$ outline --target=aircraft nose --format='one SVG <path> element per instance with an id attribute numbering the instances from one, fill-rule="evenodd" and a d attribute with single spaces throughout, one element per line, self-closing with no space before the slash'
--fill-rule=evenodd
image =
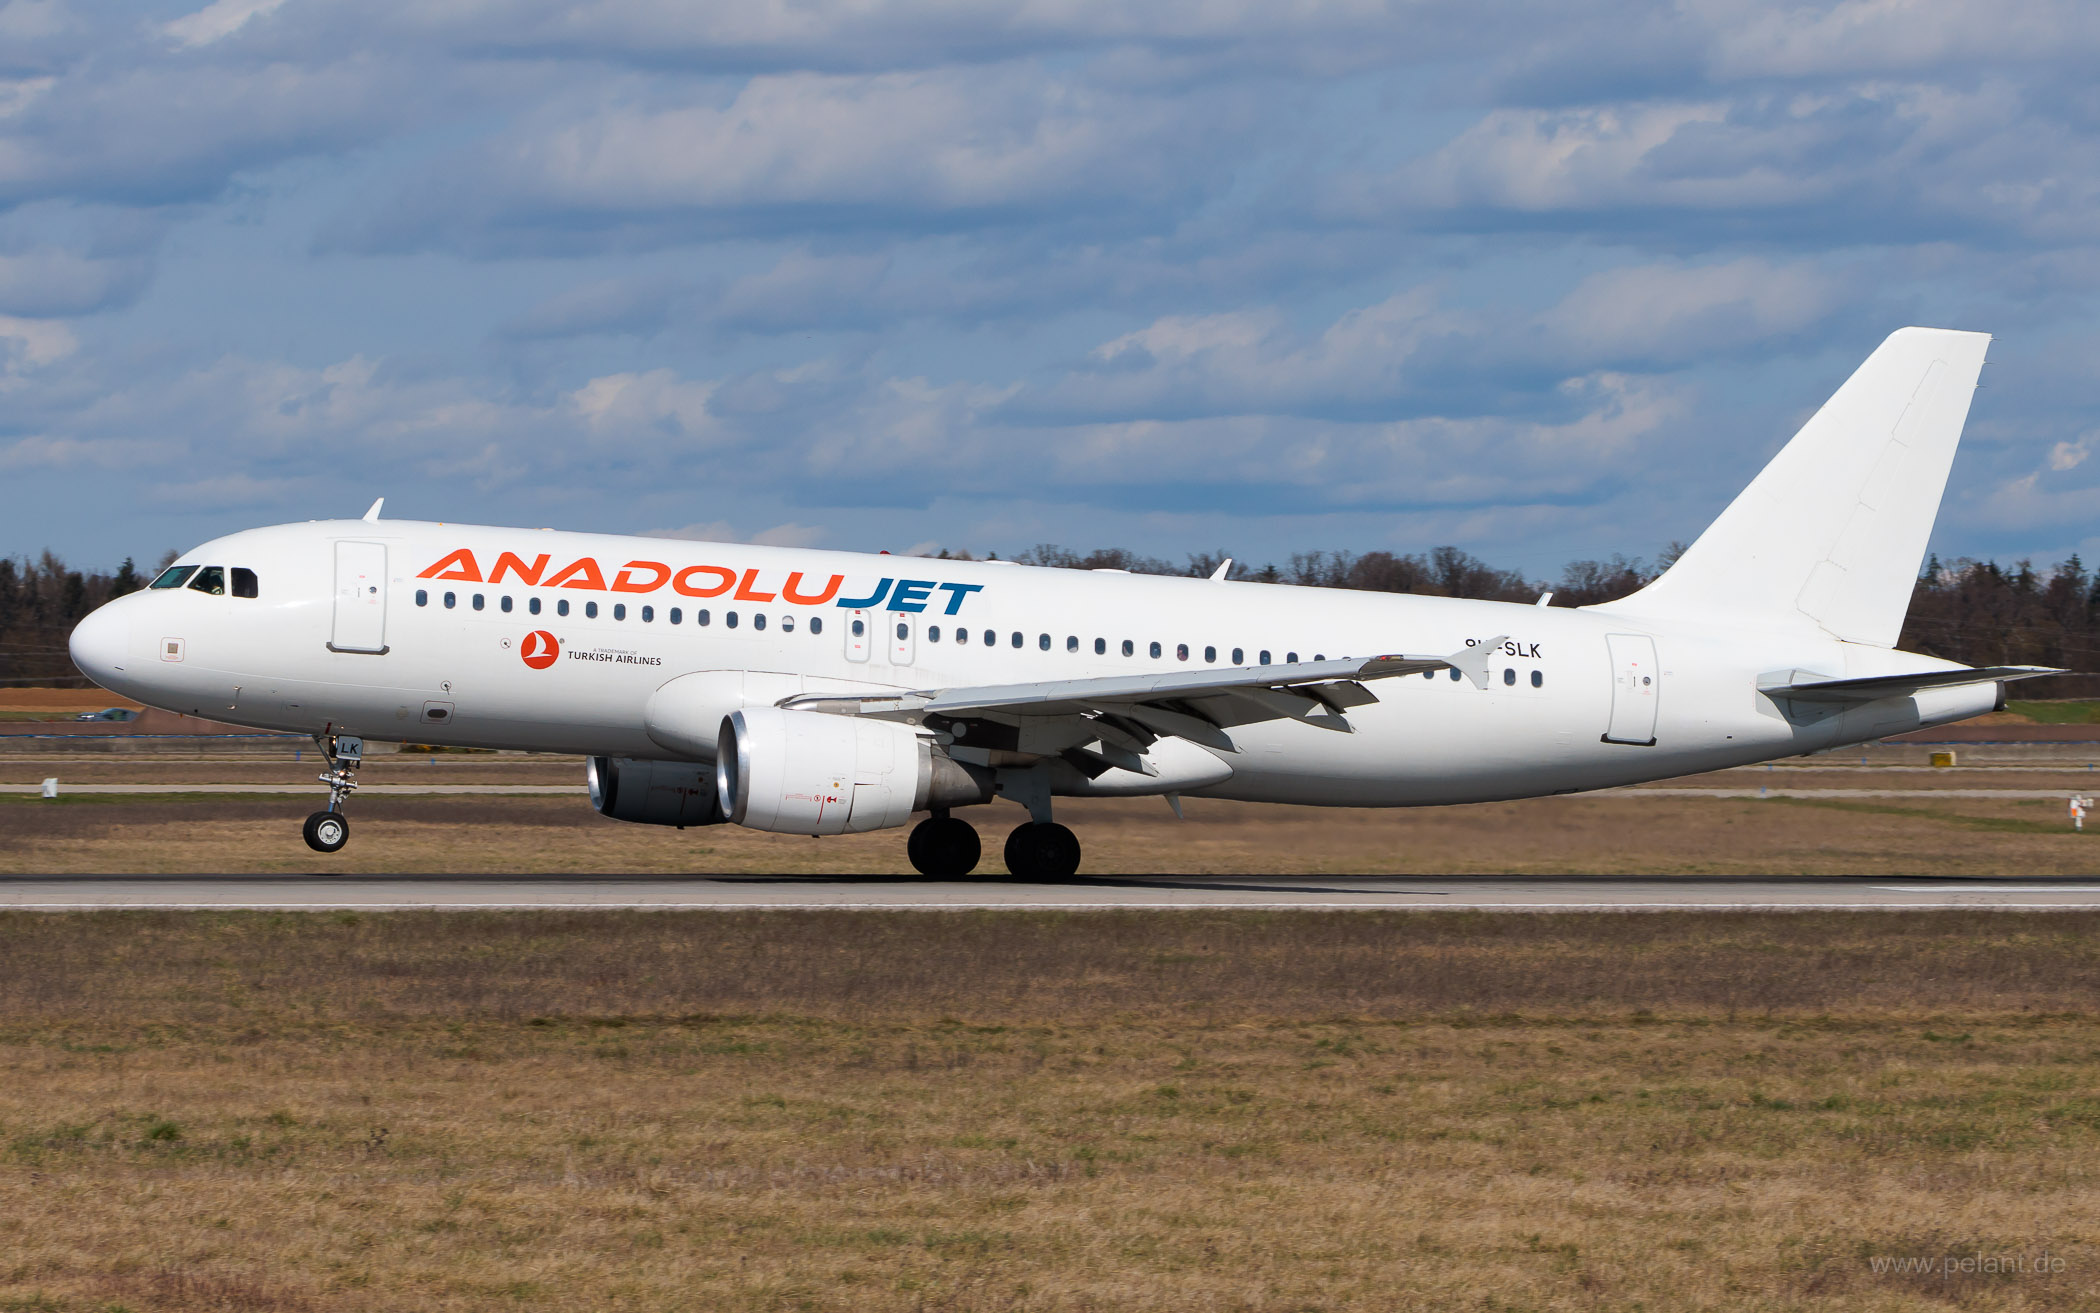
<path id="1" fill-rule="evenodd" d="M 105 687 L 124 681 L 124 667 L 129 661 L 130 620 L 116 603 L 109 603 L 92 612 L 76 625 L 69 639 L 69 651 L 74 664 L 87 676 Z"/>

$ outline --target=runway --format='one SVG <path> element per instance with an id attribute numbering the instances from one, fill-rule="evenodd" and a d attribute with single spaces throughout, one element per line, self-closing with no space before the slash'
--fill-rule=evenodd
<path id="1" fill-rule="evenodd" d="M 1905 878 L 1797 879 L 1558 877 L 1403 878 L 1399 877 L 1084 877 L 1057 883 L 772 876 L 633 879 L 622 877 L 201 877 L 184 875 L 0 878 L 0 908 L 31 910 L 138 909 L 384 910 L 617 909 L 1081 910 L 1156 909 L 1598 911 L 1697 910 L 2100 909 L 2100 882 Z"/>

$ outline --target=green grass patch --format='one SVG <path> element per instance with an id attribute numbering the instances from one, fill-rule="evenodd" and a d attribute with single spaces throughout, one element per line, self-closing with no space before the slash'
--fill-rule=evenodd
<path id="1" fill-rule="evenodd" d="M 2100 724 L 2100 700 L 2007 700 L 2006 709 L 2042 724 L 2068 724 L 2077 725 Z"/>

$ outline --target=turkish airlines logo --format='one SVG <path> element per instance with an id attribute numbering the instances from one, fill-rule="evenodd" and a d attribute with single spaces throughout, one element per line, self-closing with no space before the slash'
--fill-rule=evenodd
<path id="1" fill-rule="evenodd" d="M 549 631 L 540 630 L 529 633 L 521 644 L 520 655 L 525 664 L 532 669 L 544 669 L 555 663 L 560 654 L 558 641 Z"/>

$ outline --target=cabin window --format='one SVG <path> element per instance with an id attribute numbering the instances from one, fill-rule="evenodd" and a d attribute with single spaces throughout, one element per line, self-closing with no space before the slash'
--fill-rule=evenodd
<path id="1" fill-rule="evenodd" d="M 1106 651 L 1106 640 L 1102 638 L 1098 637 L 1094 641 L 1094 653 L 1097 655 L 1105 655 Z"/>
<path id="2" fill-rule="evenodd" d="M 752 621 L 752 625 L 755 630 L 764 630 L 767 626 L 767 616 L 763 613 L 755 613 Z"/>
<path id="3" fill-rule="evenodd" d="M 1458 682 L 1461 678 L 1461 672 L 1454 667 L 1449 670 L 1449 677 L 1452 682 Z"/>
<path id="4" fill-rule="evenodd" d="M 1258 664 L 1262 666 L 1272 665 L 1271 654 L 1270 650 L 1262 650 L 1259 654 L 1259 659 Z"/>
<path id="5" fill-rule="evenodd" d="M 235 566 L 231 571 L 232 592 L 235 597 L 246 598 L 257 598 L 259 593 L 257 574 L 253 570 Z"/>
<path id="6" fill-rule="evenodd" d="M 597 618 L 599 611 L 599 605 L 594 601 L 587 601 L 585 604 L 585 617 L 591 619 Z"/>
<path id="7" fill-rule="evenodd" d="M 1422 671 L 1422 673 L 1425 680 L 1433 680 L 1435 676 L 1435 669 Z"/>
<path id="8" fill-rule="evenodd" d="M 1186 643 L 1177 644 L 1176 653 L 1178 660 L 1185 661 L 1189 660 L 1190 649 Z"/>
<path id="9" fill-rule="evenodd" d="M 653 606 L 645 605 L 641 608 L 640 615 L 641 621 L 645 623 L 652 623 L 655 617 Z"/>
<path id="10" fill-rule="evenodd" d="M 1080 642 L 1077 636 L 1068 636 L 1065 643 L 1067 653 L 1077 653 L 1079 650 Z"/>
<path id="11" fill-rule="evenodd" d="M 485 609 L 485 595 L 481 594 L 474 594 L 472 597 L 472 609 L 478 612 Z"/>
<path id="12" fill-rule="evenodd" d="M 223 568 L 218 566 L 208 566 L 200 569 L 189 585 L 191 589 L 214 595 L 225 595 L 224 573 Z"/>
<path id="13" fill-rule="evenodd" d="M 499 605 L 502 612 L 506 614 L 511 613 L 513 609 L 513 599 L 510 595 L 505 595 L 500 598 Z"/>
<path id="14" fill-rule="evenodd" d="M 1019 649 L 1023 646 L 1024 640 L 1023 634 L 1019 631 L 1013 631 L 1010 636 L 1010 644 L 1012 648 Z"/>
<path id="15" fill-rule="evenodd" d="M 937 625 L 933 625 L 928 627 L 927 636 L 929 642 L 936 642 L 940 641 L 941 635 L 941 627 Z"/>
<path id="16" fill-rule="evenodd" d="M 567 598 L 557 599 L 556 612 L 558 616 L 567 617 L 570 613 L 570 603 Z"/>
<path id="17" fill-rule="evenodd" d="M 1542 671 L 1535 669 L 1530 672 L 1530 682 L 1532 687 L 1537 688 L 1542 687 L 1543 683 L 1543 676 Z"/>
<path id="18" fill-rule="evenodd" d="M 1204 660 L 1206 664 L 1215 664 L 1217 658 L 1215 646 L 1206 646 L 1204 649 Z"/>
<path id="19" fill-rule="evenodd" d="M 862 620 L 856 619 L 852 621 L 851 630 L 852 636 L 857 637 L 861 637 L 865 635 L 865 625 Z"/>
<path id="20" fill-rule="evenodd" d="M 1123 656 L 1128 657 L 1134 655 L 1135 647 L 1133 640 L 1126 639 L 1122 641 L 1121 650 Z"/>
<path id="21" fill-rule="evenodd" d="M 1046 633 L 1039 634 L 1038 645 L 1040 651 L 1048 651 L 1052 649 L 1051 636 Z"/>
<path id="22" fill-rule="evenodd" d="M 1235 666 L 1239 666 L 1244 664 L 1244 650 L 1236 647 L 1231 652 L 1231 663 Z"/>
<path id="23" fill-rule="evenodd" d="M 733 611 L 725 613 L 725 626 L 732 629 L 737 628 L 739 621 L 738 613 Z"/>
<path id="24" fill-rule="evenodd" d="M 535 616 L 541 614 L 542 608 L 542 603 L 540 598 L 536 597 L 528 598 L 527 605 L 527 609 L 529 613 Z"/>
<path id="25" fill-rule="evenodd" d="M 818 635 L 822 633 L 823 626 L 821 617 L 813 617 L 809 620 L 809 632 L 813 635 Z"/>
<path id="26" fill-rule="evenodd" d="M 1294 651 L 1286 652 L 1286 663 L 1291 664 L 1296 664 L 1299 660 L 1299 655 Z"/>
<path id="27" fill-rule="evenodd" d="M 191 565 L 175 565 L 169 567 L 158 576 L 150 586 L 159 589 L 181 587 L 198 567 Z"/>
<path id="28" fill-rule="evenodd" d="M 780 622 L 780 627 L 783 632 L 793 632 L 795 627 L 795 617 L 791 614 L 783 616 Z"/>
<path id="29" fill-rule="evenodd" d="M 1516 673 L 1514 668 L 1505 668 L 1503 675 L 1503 683 L 1507 686 L 1514 686 L 1516 682 Z"/>
<path id="30" fill-rule="evenodd" d="M 443 604 L 446 609 L 451 609 L 455 608 L 457 601 L 456 593 L 448 591 L 443 596 Z"/>
<path id="31" fill-rule="evenodd" d="M 675 625 L 682 623 L 683 617 L 682 608 L 676 607 L 671 607 L 668 613 L 668 623 Z"/>
<path id="32" fill-rule="evenodd" d="M 967 644 L 969 641 L 969 632 L 967 628 L 962 627 L 958 627 L 955 632 L 955 641 L 959 644 Z"/>
<path id="33" fill-rule="evenodd" d="M 901 621 L 896 624 L 895 631 L 896 638 L 901 641 L 909 638 L 910 634 L 908 622 Z"/>
<path id="34" fill-rule="evenodd" d="M 696 626 L 705 627 L 711 623 L 711 612 L 706 609 L 700 609 L 695 612 L 694 622 Z"/>
<path id="35" fill-rule="evenodd" d="M 623 621 L 626 619 L 626 605 L 623 603 L 616 603 L 613 608 L 613 619 Z"/>
<path id="36" fill-rule="evenodd" d="M 420 589 L 415 592 L 415 604 L 419 607 L 427 606 L 428 602 L 428 594 L 427 590 Z"/>
<path id="37" fill-rule="evenodd" d="M 1152 641 L 1149 645 L 1149 654 L 1151 658 L 1157 659 L 1161 657 L 1163 653 L 1162 644 L 1157 641 Z"/>

